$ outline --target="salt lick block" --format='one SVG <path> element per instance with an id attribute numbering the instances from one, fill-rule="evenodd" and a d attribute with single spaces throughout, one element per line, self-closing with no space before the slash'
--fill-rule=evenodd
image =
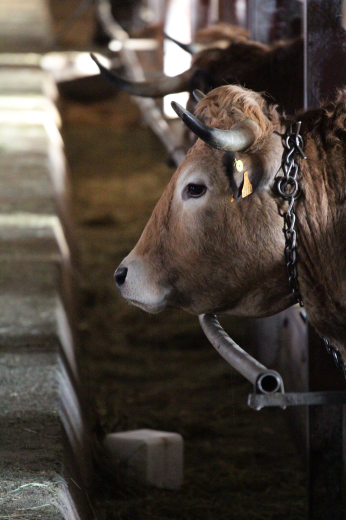
<path id="1" fill-rule="evenodd" d="M 105 440 L 105 446 L 113 460 L 114 464 L 121 468 L 129 478 L 133 478 L 146 484 L 155 486 L 160 488 L 173 489 L 179 488 L 182 484 L 183 478 L 183 439 L 180 434 L 146 429 L 145 429 L 108 434 Z"/>

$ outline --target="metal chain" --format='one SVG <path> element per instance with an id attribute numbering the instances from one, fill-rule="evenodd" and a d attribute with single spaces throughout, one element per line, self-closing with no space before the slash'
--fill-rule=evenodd
<path id="1" fill-rule="evenodd" d="M 283 212 L 284 224 L 283 230 L 285 237 L 285 254 L 289 284 L 295 298 L 301 307 L 303 307 L 302 297 L 298 278 L 297 263 L 296 232 L 295 227 L 296 216 L 294 210 L 294 202 L 301 194 L 297 178 L 298 170 L 298 166 L 295 161 L 298 154 L 304 159 L 306 159 L 303 149 L 304 143 L 300 133 L 301 122 L 291 123 L 289 131 L 286 135 L 284 141 L 284 149 L 281 167 L 285 176 L 277 178 L 277 188 L 279 193 L 289 204 L 287 211 Z M 332 355 L 336 366 L 343 371 L 344 376 L 346 380 L 346 366 L 342 359 L 341 355 L 337 348 L 329 344 L 329 341 L 323 337 L 327 352 Z"/>
<path id="2" fill-rule="evenodd" d="M 298 277 L 297 264 L 296 232 L 295 227 L 296 216 L 294 210 L 294 202 L 300 196 L 300 191 L 297 179 L 298 167 L 295 160 L 298 153 L 303 159 L 307 159 L 303 151 L 304 142 L 299 132 L 302 123 L 300 122 L 290 124 L 290 128 L 284 140 L 284 149 L 281 167 L 285 176 L 278 178 L 277 187 L 279 193 L 289 204 L 287 211 L 283 212 L 284 224 L 283 230 L 285 237 L 285 255 L 289 284 L 295 298 L 301 307 L 303 306 Z M 295 125 L 295 130 L 292 129 Z"/>
<path id="3" fill-rule="evenodd" d="M 345 378 L 346 380 L 346 366 L 342 359 L 341 355 L 338 349 L 333 346 L 329 344 L 329 342 L 326 338 L 322 337 L 323 341 L 324 341 L 327 352 L 332 355 L 335 363 L 336 367 L 342 370 Z"/>

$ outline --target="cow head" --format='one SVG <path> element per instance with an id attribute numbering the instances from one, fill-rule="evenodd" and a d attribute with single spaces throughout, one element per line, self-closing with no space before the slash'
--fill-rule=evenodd
<path id="1" fill-rule="evenodd" d="M 196 118 L 180 107 L 176 109 L 182 118 L 200 137 L 171 179 L 156 207 L 137 245 L 123 261 L 115 273 L 116 284 L 122 295 L 130 302 L 149 312 L 155 313 L 167 307 L 178 307 L 197 314 L 208 312 L 228 312 L 236 315 L 261 317 L 278 312 L 293 303 L 288 285 L 284 255 L 283 221 L 279 212 L 279 205 L 274 188 L 276 174 L 280 168 L 282 152 L 282 121 L 274 106 L 269 106 L 260 95 L 237 86 L 224 86 L 211 91 L 197 105 Z"/>
<path id="2" fill-rule="evenodd" d="M 217 86 L 224 84 L 226 78 L 228 83 L 238 83 L 245 74 L 245 81 L 254 81 L 246 75 L 247 72 L 261 67 L 263 60 L 268 60 L 269 52 L 271 47 L 258 42 L 247 41 L 244 37 L 234 37 L 224 41 L 227 45 L 219 46 L 220 42 L 216 41 L 214 46 L 209 44 L 194 55 L 191 68 L 173 77 L 165 76 L 159 77 L 154 81 L 133 82 L 124 78 L 105 68 L 92 53 L 91 56 L 105 77 L 119 88 L 135 96 L 156 98 L 185 91 L 191 92 L 196 88 L 207 91 Z M 195 103 L 191 97 L 190 102 Z"/>

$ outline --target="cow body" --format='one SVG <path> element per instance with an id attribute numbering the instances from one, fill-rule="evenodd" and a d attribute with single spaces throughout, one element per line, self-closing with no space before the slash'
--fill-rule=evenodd
<path id="1" fill-rule="evenodd" d="M 263 317 L 277 313 L 295 303 L 288 282 L 285 259 L 282 212 L 287 206 L 276 190 L 276 178 L 279 173 L 283 150 L 282 137 L 289 123 L 260 95 L 237 86 L 217 88 L 198 103 L 197 117 L 215 129 L 235 128 L 244 118 L 255 122 L 257 128 L 254 142 L 248 149 L 235 153 L 212 148 L 199 138 L 171 179 L 155 209 L 138 243 L 116 272 L 116 281 L 121 294 L 130 302 L 149 312 L 157 312 L 168 307 L 178 307 L 192 313 L 226 313 L 238 316 Z M 302 194 L 295 204 L 297 219 L 298 272 L 302 296 L 309 320 L 316 330 L 340 350 L 345 360 L 346 315 L 346 96 L 342 93 L 337 101 L 300 115 L 301 131 L 305 144 L 306 161 L 299 159 L 299 178 Z M 244 196 L 245 173 L 251 185 L 252 192 Z"/>
<path id="2" fill-rule="evenodd" d="M 194 57 L 189 84 L 189 91 L 196 89 L 206 92 L 223 85 L 230 84 L 241 85 L 252 90 L 263 93 L 268 101 L 283 106 L 286 112 L 294 114 L 296 110 L 303 108 L 303 63 L 304 51 L 302 37 L 288 42 L 280 41 L 271 45 L 267 45 L 257 42 L 241 39 L 233 40 L 225 49 L 207 49 L 199 53 Z M 187 107 L 192 111 L 194 107 L 194 102 L 191 95 Z"/>
<path id="3" fill-rule="evenodd" d="M 303 299 L 310 322 L 322 336 L 327 337 L 331 343 L 341 350 L 345 361 L 346 333 L 346 154 L 346 97 L 344 92 L 335 104 L 330 103 L 319 109 L 308 112 L 302 116 L 302 133 L 306 143 L 305 150 L 308 159 L 301 164 L 300 179 L 303 195 L 297 203 L 297 222 L 299 261 L 299 275 L 303 292 Z"/>
<path id="4" fill-rule="evenodd" d="M 94 58 L 103 73 L 120 88 L 135 96 L 152 97 L 159 97 L 188 90 L 191 94 L 187 106 L 189 110 L 194 110 L 195 101 L 192 95 L 193 90 L 198 89 L 204 92 L 208 92 L 216 87 L 228 84 L 241 85 L 264 94 L 267 99 L 280 105 L 290 114 L 303 107 L 303 41 L 301 37 L 291 41 L 280 41 L 270 45 L 248 40 L 243 30 L 230 26 L 226 27 L 223 23 L 221 29 L 211 28 L 205 31 L 205 43 L 199 44 L 204 48 L 193 56 L 191 68 L 178 76 L 157 78 L 155 82 L 131 82 L 104 69 L 100 63 Z"/>

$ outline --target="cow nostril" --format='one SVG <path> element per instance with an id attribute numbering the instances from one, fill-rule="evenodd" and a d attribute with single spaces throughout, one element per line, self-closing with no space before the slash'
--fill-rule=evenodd
<path id="1" fill-rule="evenodd" d="M 114 276 L 115 278 L 115 282 L 118 287 L 121 287 L 125 282 L 128 270 L 126 267 L 119 267 L 115 272 Z"/>

